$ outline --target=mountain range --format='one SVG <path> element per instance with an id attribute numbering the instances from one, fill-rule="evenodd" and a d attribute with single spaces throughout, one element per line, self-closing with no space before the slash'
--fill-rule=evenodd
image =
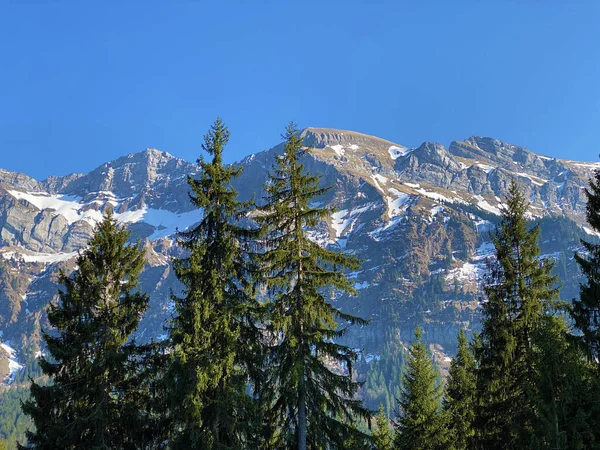
<path id="1" fill-rule="evenodd" d="M 366 372 L 373 361 L 378 360 L 391 334 L 408 343 L 415 325 L 421 324 L 441 366 L 447 362 L 454 349 L 458 328 L 477 329 L 486 259 L 494 252 L 488 235 L 498 221 L 510 180 L 516 179 L 530 201 L 529 214 L 532 221 L 541 224 L 541 253 L 556 260 L 556 273 L 561 277 L 563 298 L 568 299 L 577 295 L 580 276 L 572 257 L 583 239 L 598 239 L 585 223 L 586 189 L 589 178 L 600 163 L 580 162 L 548 157 L 492 138 L 471 137 L 446 146 L 428 141 L 414 149 L 362 133 L 331 129 L 307 128 L 302 133 L 307 150 L 303 159 L 306 169 L 321 176 L 321 185 L 333 187 L 314 203 L 336 208 L 329 217 L 309 233 L 321 245 L 356 254 L 362 261 L 361 269 L 348 274 L 359 294 L 350 298 L 331 292 L 331 300 L 347 311 L 371 319 L 371 325 L 354 329 L 344 338 L 347 343 L 362 350 L 359 370 Z M 171 315 L 170 293 L 180 289 L 171 266 L 171 259 L 182 254 L 174 234 L 198 222 L 203 215 L 189 202 L 187 177 L 197 174 L 198 166 L 153 148 L 105 163 L 89 173 L 54 176 L 40 182 L 26 175 L 0 169 L 0 340 L 0 378 L 8 380 L 26 359 L 43 351 L 40 331 L 48 326 L 44 310 L 48 303 L 57 299 L 57 271 L 73 271 L 78 251 L 85 247 L 104 211 L 112 208 L 118 221 L 132 230 L 132 240 L 140 239 L 146 249 L 148 262 L 141 279 L 141 289 L 150 295 L 151 305 L 137 333 L 137 340 L 161 340 L 166 336 L 163 326 Z M 276 155 L 284 151 L 281 144 L 269 150 L 247 156 L 239 164 L 244 168 L 235 185 L 242 200 L 253 198 L 259 205 L 263 197 L 263 185 Z"/>

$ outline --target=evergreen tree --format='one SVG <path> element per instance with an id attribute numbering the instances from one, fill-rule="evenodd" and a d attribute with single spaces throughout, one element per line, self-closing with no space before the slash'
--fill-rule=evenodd
<path id="1" fill-rule="evenodd" d="M 399 450 L 431 450 L 447 448 L 445 414 L 441 411 L 442 385 L 438 383 L 439 374 L 435 367 L 430 354 L 423 341 L 421 328 L 417 327 L 415 331 L 415 340 L 412 344 L 409 353 L 402 391 L 399 401 L 400 415 L 394 441 L 395 448 Z"/>
<path id="2" fill-rule="evenodd" d="M 245 408 L 250 399 L 246 396 L 247 375 L 252 370 L 249 356 L 259 341 L 252 316 L 256 305 L 245 286 L 249 276 L 248 270 L 247 243 L 253 232 L 239 225 L 248 212 L 249 204 L 239 202 L 231 183 L 241 172 L 241 167 L 223 165 L 223 152 L 230 135 L 222 121 L 217 119 L 204 139 L 203 150 L 213 157 L 211 162 L 198 159 L 200 170 L 198 178 L 188 177 L 192 203 L 203 212 L 203 220 L 191 230 L 179 233 L 180 245 L 188 252 L 187 256 L 174 261 L 175 273 L 184 286 L 183 297 L 173 296 L 176 314 L 170 325 L 171 362 L 166 376 L 173 432 L 170 446 L 175 449 L 210 449 L 241 448 L 248 437 L 246 426 L 248 422 Z"/>
<path id="3" fill-rule="evenodd" d="M 391 328 L 384 332 L 384 342 L 383 349 L 378 358 L 375 358 L 369 363 L 365 382 L 361 390 L 361 397 L 365 406 L 372 409 L 382 403 L 388 418 L 396 406 L 393 402 L 393 398 L 398 397 L 402 380 L 405 354 L 406 352 L 400 339 L 400 331 L 396 328 Z"/>
<path id="4" fill-rule="evenodd" d="M 129 232 L 118 227 L 110 212 L 104 217 L 88 246 L 77 259 L 77 269 L 71 277 L 61 272 L 60 279 L 65 289 L 59 292 L 60 302 L 49 305 L 48 318 L 56 333 L 43 333 L 49 356 L 40 358 L 39 363 L 44 374 L 50 378 L 50 385 L 31 384 L 31 398 L 23 403 L 23 411 L 33 419 L 35 431 L 28 433 L 29 449 L 80 449 L 149 448 L 149 443 L 142 437 L 151 434 L 152 422 L 148 419 L 137 382 L 139 370 L 139 349 L 130 337 L 148 306 L 148 297 L 137 291 L 139 275 L 145 263 L 144 254 L 139 245 L 128 245 Z"/>
<path id="5" fill-rule="evenodd" d="M 595 361 L 600 371 L 600 244 L 581 241 L 586 253 L 575 254 L 575 258 L 585 277 L 585 282 L 580 285 L 580 299 L 574 299 L 571 314 L 577 328 L 581 331 L 584 345 L 591 361 Z M 596 171 L 594 179 L 590 179 L 590 185 L 586 192 L 587 199 L 586 216 L 588 223 L 596 232 L 600 232 L 600 171 Z"/>
<path id="6" fill-rule="evenodd" d="M 540 251 L 537 242 L 539 229 L 537 225 L 528 230 L 526 218 L 528 204 L 514 180 L 510 186 L 499 228 L 491 235 L 497 258 L 488 262 L 489 273 L 484 289 L 488 300 L 483 305 L 483 327 L 477 357 L 479 364 L 477 380 L 478 384 L 477 439 L 481 448 L 528 448 L 532 446 L 538 412 L 536 407 L 535 390 L 534 341 L 545 313 L 552 310 L 559 291 L 554 287 L 557 278 L 552 276 L 553 260 L 539 260 Z"/>
<path id="7" fill-rule="evenodd" d="M 360 432 L 360 428 L 359 425 L 364 425 L 358 420 L 351 423 L 352 433 L 349 433 L 343 444 L 343 450 L 373 450 L 372 441 L 371 437 L 364 433 Z"/>
<path id="8" fill-rule="evenodd" d="M 592 368 L 580 346 L 574 343 L 564 318 L 559 315 L 545 315 L 535 340 L 534 366 L 536 371 L 535 396 L 537 400 L 536 406 L 539 414 L 536 432 L 536 447 L 541 448 L 564 449 L 598 448 L 600 441 L 597 430 L 597 419 L 599 411 L 599 404 L 597 394 L 594 390 L 594 378 Z"/>
<path id="9" fill-rule="evenodd" d="M 476 394 L 476 368 L 474 356 L 468 344 L 465 332 L 461 328 L 458 338 L 458 353 L 451 363 L 446 388 L 444 403 L 444 408 L 447 414 L 449 433 L 449 449 L 464 450 L 474 448 L 474 429 Z"/>
<path id="10" fill-rule="evenodd" d="M 372 435 L 373 442 L 376 450 L 392 450 L 393 446 L 393 436 L 391 431 L 388 417 L 385 412 L 383 404 L 380 404 L 378 414 L 376 418 L 376 427 Z"/>
<path id="11" fill-rule="evenodd" d="M 307 228 L 314 227 L 332 213 L 331 209 L 312 206 L 310 202 L 328 190 L 320 187 L 318 177 L 308 174 L 300 160 L 303 153 L 302 140 L 295 126 L 290 123 L 285 134 L 285 153 L 277 158 L 277 165 L 265 186 L 267 201 L 256 218 L 264 234 L 265 251 L 260 257 L 267 287 L 273 298 L 268 304 L 269 345 L 268 356 L 271 396 L 268 401 L 272 415 L 269 420 L 277 426 L 273 438 L 278 447 L 305 449 L 342 448 L 348 436 L 359 433 L 352 426 L 354 414 L 367 415 L 358 400 L 353 399 L 358 386 L 353 380 L 353 365 L 357 357 L 356 351 L 333 341 L 344 334 L 345 328 L 339 326 L 337 321 L 365 325 L 366 321 L 341 312 L 326 299 L 326 288 L 355 293 L 343 271 L 347 268 L 356 269 L 359 263 L 354 257 L 324 249 L 309 239 Z"/>

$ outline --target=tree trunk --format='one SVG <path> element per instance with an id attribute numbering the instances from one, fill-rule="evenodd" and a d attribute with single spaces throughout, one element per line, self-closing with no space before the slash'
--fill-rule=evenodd
<path id="1" fill-rule="evenodd" d="M 304 384 L 305 383 L 301 382 L 301 388 L 299 394 L 298 417 L 298 450 L 306 450 L 307 446 L 307 431 L 306 408 L 306 401 L 304 389 Z"/>

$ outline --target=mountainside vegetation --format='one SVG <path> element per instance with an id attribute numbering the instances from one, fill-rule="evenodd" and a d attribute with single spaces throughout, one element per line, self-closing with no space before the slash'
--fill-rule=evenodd
<path id="1" fill-rule="evenodd" d="M 28 359 L 21 369 L 10 346 L 2 356 L 8 382 L 1 393 L 0 434 L 10 448 L 18 448 L 179 449 L 389 449 L 600 448 L 599 308 L 598 304 L 600 172 L 586 190 L 585 228 L 578 196 L 569 206 L 557 205 L 572 216 L 532 214 L 557 193 L 547 185 L 551 177 L 563 179 L 562 192 L 577 196 L 569 187 L 578 174 L 566 179 L 561 161 L 552 162 L 501 143 L 478 138 L 452 144 L 450 153 L 437 143 L 409 149 L 361 135 L 335 136 L 324 130 L 300 131 L 291 123 L 272 161 L 260 154 L 240 165 L 224 165 L 223 155 L 230 131 L 217 119 L 205 137 L 203 149 L 211 161 L 200 158 L 193 171 L 160 154 L 146 153 L 158 169 L 145 175 L 146 195 L 125 201 L 108 196 L 102 209 L 77 212 L 98 219 L 91 231 L 71 216 L 62 229 L 71 237 L 43 243 L 40 230 L 21 235 L 6 231 L 3 236 L 13 252 L 2 258 L 3 325 L 8 337 L 20 336 L 20 347 Z M 531 159 L 536 175 L 489 166 L 498 161 L 487 150 L 490 146 Z M 10 190 L 12 211 L 3 216 L 5 231 L 8 215 L 41 201 L 69 209 L 68 200 Z M 188 194 L 194 209 L 174 211 L 169 227 L 150 224 L 159 204 L 173 205 Z M 141 209 L 149 218 L 124 228 L 123 220 Z M 74 177 L 67 184 L 77 190 L 94 182 Z M 265 175 L 248 181 L 249 169 L 262 164 Z M 466 201 L 466 192 L 453 190 L 466 183 L 475 201 Z M 73 260 L 74 242 L 89 238 Z M 156 175 L 169 170 L 181 176 L 167 180 Z M 126 185 L 117 183 L 109 188 L 133 194 Z M 367 180 L 361 166 L 378 167 Z M 166 191 L 150 192 L 157 178 Z M 152 305 L 151 296 L 169 299 Z M 359 145 L 370 145 L 369 152 L 359 153 Z M 260 188 L 238 190 L 260 182 Z M 475 155 L 480 163 L 466 166 Z M 59 284 L 58 295 L 47 294 Z"/>

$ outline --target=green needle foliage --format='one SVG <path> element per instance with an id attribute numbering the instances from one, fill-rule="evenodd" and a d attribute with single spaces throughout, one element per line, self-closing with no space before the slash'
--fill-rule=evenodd
<path id="1" fill-rule="evenodd" d="M 444 408 L 447 414 L 449 433 L 449 449 L 462 450 L 474 448 L 474 427 L 476 399 L 476 366 L 474 356 L 469 346 L 464 330 L 461 328 L 458 338 L 458 353 L 450 364 L 449 375 L 446 386 L 446 392 L 444 402 Z"/>
<path id="2" fill-rule="evenodd" d="M 401 394 L 399 401 L 400 414 L 394 442 L 396 450 L 430 450 L 447 448 L 444 414 L 441 410 L 442 386 L 438 383 L 439 375 L 428 350 L 422 339 L 422 331 L 418 326 L 415 331 L 415 339 L 410 348 Z"/>
<path id="3" fill-rule="evenodd" d="M 385 412 L 383 404 L 380 404 L 378 414 L 376 418 L 376 427 L 372 434 L 372 439 L 376 450 L 392 450 L 393 446 L 393 437 L 392 432 L 390 428 L 390 422 L 388 417 Z"/>
<path id="4" fill-rule="evenodd" d="M 271 391 L 267 400 L 270 412 L 269 420 L 274 424 L 273 443 L 277 448 L 320 449 L 342 448 L 349 436 L 360 433 L 352 424 L 355 414 L 367 416 L 367 412 L 354 397 L 359 384 L 353 381 L 353 365 L 357 357 L 356 351 L 333 341 L 344 335 L 346 328 L 338 323 L 367 325 L 365 320 L 343 313 L 332 305 L 326 297 L 327 292 L 355 293 L 343 270 L 359 268 L 357 258 L 345 254 L 324 249 L 309 239 L 307 229 L 317 225 L 333 212 L 329 209 L 311 206 L 311 201 L 326 193 L 328 189 L 319 187 L 319 178 L 308 174 L 300 160 L 303 153 L 302 139 L 294 125 L 290 123 L 285 132 L 285 153 L 280 156 L 266 186 L 267 201 L 255 218 L 263 231 L 265 250 L 260 256 L 265 285 L 273 296 L 268 305 L 268 363 Z"/>
<path id="5" fill-rule="evenodd" d="M 140 401 L 144 398 L 137 385 L 139 357 L 139 349 L 130 337 L 148 306 L 148 297 L 137 291 L 139 275 L 145 263 L 143 250 L 139 246 L 126 244 L 130 233 L 119 228 L 109 212 L 100 224 L 89 245 L 77 259 L 78 268 L 71 277 L 63 273 L 59 276 L 65 290 L 59 292 L 60 300 L 57 305 L 50 304 L 48 315 L 49 321 L 57 333 L 43 333 L 50 357 L 42 357 L 39 361 L 43 373 L 50 378 L 51 385 L 42 385 L 32 382 L 30 399 L 23 404 L 23 411 L 33 419 L 36 431 L 28 433 L 29 449 L 111 449 L 148 448 L 145 437 L 151 424 Z"/>
<path id="6" fill-rule="evenodd" d="M 179 233 L 180 245 L 189 253 L 186 257 L 176 260 L 174 264 L 176 274 L 184 287 L 183 297 L 173 296 L 176 314 L 170 325 L 171 362 L 167 374 L 168 395 L 173 431 L 170 446 L 175 449 L 229 449 L 242 448 L 247 437 L 245 407 L 249 400 L 246 395 L 247 373 L 252 373 L 250 356 L 260 341 L 254 326 L 255 303 L 249 295 L 244 281 L 249 279 L 246 245 L 253 232 L 239 225 L 251 205 L 236 201 L 237 193 L 230 184 L 241 172 L 241 167 L 223 165 L 223 152 L 230 135 L 222 121 L 217 119 L 204 139 L 203 150 L 213 157 L 211 162 L 198 159 L 200 171 L 197 179 L 189 177 L 188 182 L 192 191 L 190 198 L 194 205 L 203 211 L 203 219 L 195 228 Z"/>
<path id="7" fill-rule="evenodd" d="M 597 394 L 594 390 L 594 372 L 582 349 L 574 340 L 563 317 L 556 315 L 545 315 L 535 341 L 534 366 L 536 370 L 536 383 L 534 387 L 537 401 L 538 419 L 535 448 L 568 449 L 598 448 L 598 415 L 600 411 L 600 405 Z"/>
<path id="8" fill-rule="evenodd" d="M 600 371 L 600 244 L 581 241 L 586 253 L 574 255 L 585 277 L 585 281 L 580 288 L 580 298 L 574 300 L 571 314 L 577 327 L 581 330 L 584 345 L 591 361 L 595 361 Z M 594 179 L 590 179 L 590 186 L 586 191 L 587 201 L 586 216 L 589 224 L 595 231 L 600 232 L 600 171 L 596 171 Z"/>
<path id="9" fill-rule="evenodd" d="M 534 342 L 542 322 L 544 314 L 553 310 L 558 293 L 555 277 L 551 275 L 553 261 L 539 259 L 540 251 L 537 243 L 539 232 L 538 226 L 528 229 L 526 214 L 528 204 L 514 180 L 510 187 L 499 227 L 492 236 L 497 258 L 488 264 L 490 272 L 484 288 L 488 301 L 483 304 L 483 327 L 477 357 L 479 361 L 478 378 L 478 441 L 481 448 L 531 448 L 536 418 Z"/>

